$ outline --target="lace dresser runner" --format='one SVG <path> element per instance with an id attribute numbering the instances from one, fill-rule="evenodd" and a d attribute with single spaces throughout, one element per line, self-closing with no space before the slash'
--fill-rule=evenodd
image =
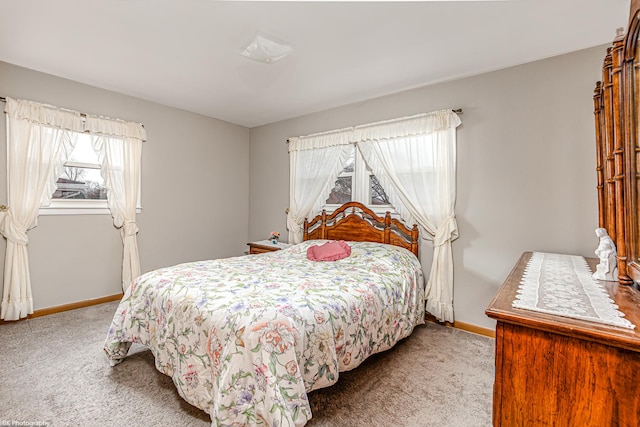
<path id="1" fill-rule="evenodd" d="M 592 273 L 585 259 L 579 256 L 534 252 L 528 264 L 522 277 L 516 298 L 512 303 L 513 307 L 583 320 L 596 322 L 631 329 L 636 326 L 627 320 L 601 284 L 596 280 L 592 278 Z"/>

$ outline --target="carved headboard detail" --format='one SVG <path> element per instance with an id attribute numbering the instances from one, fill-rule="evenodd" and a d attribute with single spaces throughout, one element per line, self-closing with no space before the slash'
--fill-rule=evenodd
<path id="1" fill-rule="evenodd" d="M 303 240 L 320 239 L 375 242 L 389 244 L 405 248 L 418 256 L 419 231 L 416 224 L 410 229 L 400 221 L 394 218 L 387 211 L 384 217 L 377 216 L 372 210 L 357 202 L 349 202 L 336 209 L 332 214 L 327 214 L 325 210 L 319 215 L 309 221 L 305 218 Z"/>

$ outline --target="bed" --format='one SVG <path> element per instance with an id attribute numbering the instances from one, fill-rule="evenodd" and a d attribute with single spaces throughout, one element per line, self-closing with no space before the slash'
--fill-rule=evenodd
<path id="1" fill-rule="evenodd" d="M 408 228 L 388 214 L 382 219 L 360 204 L 351 202 L 344 205 L 330 215 L 325 212 L 305 224 L 303 242 L 280 251 L 215 260 L 186 263 L 145 273 L 133 282 L 117 308 L 104 347 L 113 367 L 123 361 L 132 343 L 142 344 L 152 350 L 158 370 L 172 378 L 178 392 L 186 401 L 210 414 L 213 426 L 250 425 L 283 426 L 302 426 L 312 417 L 306 393 L 335 384 L 340 372 L 355 368 L 370 355 L 389 349 L 412 332 L 415 326 L 424 323 L 424 282 L 418 257 L 418 230 Z M 336 261 L 320 262 L 307 260 L 307 250 L 333 240 L 346 240 L 352 253 L 347 257 Z"/>

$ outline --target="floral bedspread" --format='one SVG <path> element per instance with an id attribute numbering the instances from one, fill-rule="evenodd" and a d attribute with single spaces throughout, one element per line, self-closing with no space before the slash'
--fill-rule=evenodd
<path id="1" fill-rule="evenodd" d="M 372 354 L 386 350 L 411 333 L 416 325 L 424 323 L 424 283 L 419 259 L 405 249 L 375 243 L 349 242 L 353 250 L 348 258 L 332 262 L 307 261 L 306 251 L 309 246 L 325 241 L 308 241 L 283 250 L 264 254 L 182 264 L 149 272 L 139 277 L 126 292 L 114 316 L 104 348 L 113 365 L 120 362 L 126 355 L 132 342 L 143 344 L 153 352 L 157 369 L 171 377 L 179 393 L 185 400 L 211 414 L 213 426 L 263 425 L 279 427 L 304 425 L 312 416 L 306 392 L 336 383 L 339 372 L 353 369 Z"/>

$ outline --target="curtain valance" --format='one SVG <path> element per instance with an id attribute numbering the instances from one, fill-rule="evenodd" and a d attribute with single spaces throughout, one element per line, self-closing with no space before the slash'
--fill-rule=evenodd
<path id="1" fill-rule="evenodd" d="M 338 145 L 355 144 L 362 141 L 373 140 L 381 140 L 414 136 L 419 135 L 424 135 L 453 128 L 454 129 L 461 124 L 460 118 L 450 108 L 438 111 L 373 123 L 331 131 L 289 138 L 289 152 L 324 148 Z"/>
<path id="2" fill-rule="evenodd" d="M 22 100 L 17 100 L 7 97 L 6 100 L 5 113 L 20 120 L 26 120 L 33 123 L 81 133 L 85 132 L 122 138 L 132 138 L 146 141 L 146 132 L 142 124 L 138 123 L 98 116 L 86 115 L 76 111 L 64 109 L 57 107 L 32 101 Z"/>
<path id="3" fill-rule="evenodd" d="M 357 126 L 353 130 L 350 134 L 350 142 L 357 142 L 369 140 L 378 140 L 409 137 L 412 136 L 429 134 L 435 132 L 457 127 L 461 122 L 457 114 L 449 109 L 397 119 Z"/>
<path id="4" fill-rule="evenodd" d="M 11 117 L 21 120 L 25 120 L 34 123 L 77 132 L 84 132 L 83 118 L 81 113 L 31 101 L 17 100 L 7 97 L 6 100 L 5 113 Z"/>
<path id="5" fill-rule="evenodd" d="M 341 145 L 345 145 L 350 143 L 350 135 L 354 128 L 346 128 L 333 131 L 313 134 L 305 136 L 295 137 L 289 138 L 289 152 L 318 149 Z"/>
<path id="6" fill-rule="evenodd" d="M 117 119 L 113 119 L 105 117 L 91 116 L 87 115 L 85 123 L 85 130 L 93 134 L 105 135 L 122 138 L 131 138 L 138 139 L 142 141 L 146 141 L 146 132 L 144 128 L 141 124 Z"/>

